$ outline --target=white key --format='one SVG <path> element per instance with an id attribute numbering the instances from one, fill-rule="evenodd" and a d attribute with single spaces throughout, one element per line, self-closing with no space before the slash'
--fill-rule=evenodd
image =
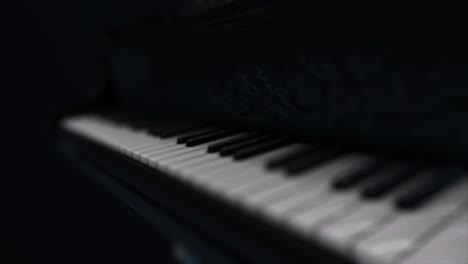
<path id="1" fill-rule="evenodd" d="M 174 142 L 175 143 L 167 144 L 168 145 L 163 144 L 162 146 L 158 147 L 151 148 L 146 150 L 138 151 L 134 152 L 138 155 L 138 159 L 143 163 L 148 164 L 150 156 L 159 154 L 164 152 L 169 151 L 176 149 L 181 149 L 184 147 L 180 145 Z"/>
<path id="2" fill-rule="evenodd" d="M 166 169 L 170 164 L 182 162 L 203 156 L 206 156 L 207 154 L 206 148 L 202 148 L 196 150 L 187 152 L 176 156 L 165 158 L 158 161 L 159 165 L 157 166 L 161 169 Z"/>
<path id="3" fill-rule="evenodd" d="M 217 154 L 209 153 L 206 155 L 202 155 L 204 156 L 194 158 L 190 160 L 185 161 L 178 163 L 169 164 L 167 167 L 167 170 L 174 173 L 184 170 L 185 170 L 202 166 L 224 159 L 224 158 L 219 157 Z"/>
<path id="4" fill-rule="evenodd" d="M 141 148 L 133 149 L 134 152 L 139 155 L 145 153 L 149 153 L 158 149 L 165 147 L 171 146 L 176 144 L 176 140 L 172 139 L 162 139 L 156 138 L 156 144 L 154 145 L 146 146 Z"/>
<path id="5" fill-rule="evenodd" d="M 363 201 L 353 210 L 349 214 L 335 220 L 325 223 L 318 231 L 317 238 L 329 247 L 339 251 L 346 255 L 353 245 L 365 237 L 375 232 L 394 218 L 395 211 L 392 203 L 394 196 L 392 196 L 381 202 L 367 202 Z"/>
<path id="6" fill-rule="evenodd" d="M 135 143 L 132 142 L 124 146 L 125 150 L 129 152 L 131 152 L 140 148 L 151 146 L 157 141 L 157 138 L 154 137 L 149 135 L 144 132 L 138 132 L 138 136 L 142 139 L 135 140 Z M 136 135 L 135 134 L 131 134 L 132 137 Z"/>
<path id="7" fill-rule="evenodd" d="M 176 157 L 181 155 L 188 154 L 192 152 L 200 150 L 204 150 L 206 153 L 206 146 L 200 146 L 188 148 L 184 146 L 183 147 L 183 148 L 171 150 L 171 151 L 164 152 L 157 155 L 152 155 L 152 156 L 148 158 L 149 162 L 149 166 L 154 167 L 158 167 L 160 162 L 164 160 L 164 159 Z"/>
<path id="8" fill-rule="evenodd" d="M 123 146 L 123 148 L 122 148 L 125 155 L 133 157 L 134 155 L 134 150 L 139 148 L 147 146 L 151 146 L 157 143 L 155 138 L 146 135 L 142 135 L 142 137 L 141 141 L 137 141 L 136 143 L 132 143 L 128 145 Z"/>
<path id="9" fill-rule="evenodd" d="M 198 164 L 195 166 L 190 166 L 185 168 L 181 168 L 176 172 L 179 176 L 179 177 L 184 179 L 191 183 L 195 181 L 198 176 L 205 175 L 204 173 L 208 173 L 221 169 L 223 169 L 228 166 L 233 166 L 231 165 L 235 162 L 230 158 L 226 158 L 222 159 L 218 159 L 212 162 L 202 164 Z"/>
<path id="10" fill-rule="evenodd" d="M 224 168 L 217 169 L 214 174 L 207 174 L 211 177 L 198 178 L 194 183 L 204 188 L 205 190 L 210 191 L 219 192 L 224 195 L 224 191 L 217 189 L 213 188 L 213 183 L 218 182 L 223 182 L 229 179 L 236 178 L 242 178 L 246 181 L 253 181 L 251 172 L 254 171 L 259 170 L 259 168 L 250 166 L 239 166 L 238 164 L 234 164 L 234 166 L 227 166 Z"/>
<path id="11" fill-rule="evenodd" d="M 129 150 L 133 151 L 131 152 L 143 151 L 154 148 L 155 147 L 159 147 L 165 144 L 165 145 L 173 143 L 172 144 L 175 142 L 168 140 L 163 140 L 159 138 L 151 136 L 152 138 L 151 144 L 145 144 L 141 146 L 138 146 L 130 148 Z"/>
<path id="12" fill-rule="evenodd" d="M 179 144 L 175 144 L 169 146 L 160 148 L 147 153 L 143 153 L 139 154 L 140 160 L 144 163 L 149 165 L 151 161 L 152 160 L 156 160 L 153 158 L 159 156 L 157 155 L 172 153 L 182 150 L 186 148 L 185 146 Z"/>
<path id="13" fill-rule="evenodd" d="M 137 160 L 141 161 L 141 156 L 144 154 L 155 151 L 159 149 L 161 149 L 176 145 L 177 144 L 175 141 L 171 140 L 162 140 L 158 139 L 150 146 L 149 146 L 142 148 L 132 150 L 132 157 L 136 159 Z"/>
<path id="14" fill-rule="evenodd" d="M 207 187 L 212 185 L 218 182 L 223 182 L 228 179 L 241 177 L 247 175 L 253 175 L 250 173 L 251 171 L 262 170 L 257 167 L 245 164 L 240 163 L 232 160 L 230 164 L 213 171 L 207 172 L 203 174 L 196 175 L 193 179 L 196 184 L 202 185 Z"/>
<path id="15" fill-rule="evenodd" d="M 422 247 L 418 249 L 412 254 L 401 262 L 401 264 L 441 263 L 446 264 L 468 264 L 468 213 L 465 212 L 468 208 L 464 207 L 465 213 L 457 218 L 456 218 L 454 222 L 448 223 L 441 231 L 437 233 L 427 241 L 423 243 Z"/>
<path id="16" fill-rule="evenodd" d="M 170 163 L 164 165 L 164 167 L 160 168 L 167 172 L 176 176 L 180 175 L 177 172 L 181 170 L 183 168 L 191 168 L 199 166 L 206 164 L 208 164 L 215 161 L 220 160 L 220 158 L 217 154 L 207 153 L 202 155 L 178 162 Z"/>
<path id="17" fill-rule="evenodd" d="M 398 213 L 396 218 L 377 232 L 368 237 L 353 247 L 352 253 L 358 262 L 367 263 L 394 263 L 398 258 L 414 249 L 419 243 L 421 238 L 434 230 L 434 228 L 452 214 L 458 212 L 467 201 L 468 185 L 468 180 L 463 180 L 461 183 L 446 191 L 426 206 L 418 210 Z"/>
<path id="18" fill-rule="evenodd" d="M 279 221 L 285 218 L 286 213 L 287 213 L 298 207 L 299 205 L 312 203 L 317 200 L 317 196 L 323 194 L 323 192 L 301 192 L 282 200 L 265 206 L 260 208 L 262 213 L 266 214 L 270 218 Z"/>
<path id="19" fill-rule="evenodd" d="M 258 181 L 263 180 L 268 176 L 274 177 L 273 174 L 277 174 L 277 172 L 264 172 L 262 168 L 255 168 L 255 173 L 259 176 L 255 177 L 252 176 L 254 169 L 244 172 L 237 176 L 233 177 L 227 177 L 222 180 L 210 182 L 207 186 L 209 188 L 216 191 L 222 192 L 227 189 L 232 189 L 242 185 L 253 184 Z M 262 175 L 258 175 L 260 172 Z"/>
<path id="20" fill-rule="evenodd" d="M 182 144 L 177 144 L 175 139 L 173 144 L 163 145 L 162 147 L 158 148 L 150 149 L 142 151 L 139 155 L 142 157 L 149 159 L 152 158 L 156 158 L 162 154 L 162 153 L 177 152 L 177 150 L 180 150 L 189 149 L 189 148 Z"/>
<path id="21" fill-rule="evenodd" d="M 104 137 L 107 137 L 115 146 L 119 151 L 123 153 L 127 153 L 127 148 L 140 144 L 147 143 L 151 140 L 145 133 L 133 131 L 122 128 L 114 128 L 114 129 L 111 128 L 104 133 L 102 135 L 104 140 L 106 140 Z"/>
<path id="22" fill-rule="evenodd" d="M 300 233 L 310 235 L 314 234 L 325 221 L 331 221 L 345 215 L 350 211 L 358 207 L 360 202 L 359 198 L 355 192 L 336 193 L 328 192 L 324 192 L 322 193 L 318 193 L 316 197 L 307 201 L 307 203 L 295 208 L 290 212 L 286 213 L 290 216 L 285 216 L 292 228 L 299 231 Z"/>
<path id="23" fill-rule="evenodd" d="M 281 174 L 281 172 L 274 172 L 269 174 L 264 171 L 260 170 L 254 170 L 250 175 L 250 180 L 237 184 L 226 191 L 225 196 L 230 199 L 237 200 L 243 200 L 250 194 L 254 194 L 271 189 L 286 183 Z"/>

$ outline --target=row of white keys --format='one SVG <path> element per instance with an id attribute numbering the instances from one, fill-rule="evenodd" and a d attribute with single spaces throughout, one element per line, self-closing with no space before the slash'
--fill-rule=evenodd
<path id="1" fill-rule="evenodd" d="M 234 194 L 244 198 L 244 203 L 261 211 L 268 216 L 278 220 L 286 220 L 291 214 L 308 209 L 313 205 L 327 198 L 330 186 L 333 179 L 356 169 L 359 169 L 368 164 L 369 158 L 363 156 L 350 154 L 327 162 L 323 165 L 305 173 L 299 177 L 288 178 L 287 176 L 282 178 L 283 184 L 277 185 L 270 189 L 261 189 L 262 186 L 252 189 L 239 190 Z"/>
<path id="2" fill-rule="evenodd" d="M 209 154 L 207 151 L 209 145 L 214 144 L 215 144 L 238 137 L 241 134 L 234 134 L 236 135 L 232 135 L 224 137 L 223 138 L 212 141 L 195 146 L 191 147 L 186 147 L 189 149 L 195 149 L 198 151 L 189 151 L 185 153 L 171 157 L 167 158 L 164 158 L 160 159 L 161 164 L 160 168 L 162 168 L 166 169 L 172 166 L 173 165 L 182 164 L 187 161 L 191 161 L 192 160 L 203 156 L 207 156 Z"/>
<path id="3" fill-rule="evenodd" d="M 249 185 L 254 185 L 260 182 L 271 180 L 274 178 L 279 177 L 278 172 L 268 172 L 264 170 L 266 169 L 260 168 L 256 168 L 248 171 L 244 171 L 238 175 L 232 176 L 228 176 L 218 180 L 218 179 L 211 181 L 207 183 L 207 187 L 212 190 L 222 192 L 228 189 L 232 190 L 240 186 Z"/>
<path id="4" fill-rule="evenodd" d="M 345 215 L 322 223 L 320 227 L 315 229 L 313 234 L 315 239 L 320 241 L 325 245 L 335 250 L 344 255 L 349 255 L 352 246 L 356 244 L 361 239 L 376 231 L 383 225 L 390 221 L 394 218 L 393 206 L 393 202 L 396 195 L 391 195 L 380 201 L 367 202 L 365 201 L 360 202 L 356 201 L 353 208 Z"/>
<path id="5" fill-rule="evenodd" d="M 343 172 L 347 171 L 353 167 L 357 168 L 360 165 L 364 165 L 368 160 L 362 157 L 351 156 L 346 159 L 340 159 L 339 166 L 331 166 L 331 167 L 324 165 L 330 169 L 322 170 L 322 174 L 318 173 L 307 175 L 310 177 L 296 178 L 299 179 L 295 181 L 286 177 L 280 173 L 273 174 L 260 170 L 249 171 L 251 172 L 255 172 L 256 175 L 247 173 L 245 179 L 245 184 L 237 188 L 234 186 L 226 185 L 224 189 L 217 190 L 221 195 L 235 202 L 242 204 L 246 207 L 257 211 L 255 207 L 252 207 L 249 203 L 249 197 L 260 197 L 257 195 L 264 193 L 268 193 L 272 194 L 276 191 L 281 191 L 283 186 L 294 186 L 291 182 L 297 183 L 295 186 L 298 191 L 302 189 L 305 192 L 314 192 L 313 187 L 320 186 L 322 190 L 328 189 L 332 178 L 336 177 L 338 171 Z M 306 188 L 300 188 L 307 181 L 313 182 L 314 181 L 321 181 L 322 184 L 311 184 Z M 320 187 L 316 191 L 316 195 L 320 195 Z M 240 193 L 232 190 L 242 190 Z M 266 179 L 263 181 L 259 181 L 256 179 Z M 238 172 L 237 172 L 237 174 L 243 174 Z M 239 179 L 242 176 L 238 176 Z"/>
<path id="6" fill-rule="evenodd" d="M 148 165 L 150 164 L 151 160 L 154 156 L 157 156 L 163 153 L 172 153 L 177 151 L 178 150 L 185 149 L 185 145 L 177 144 L 174 140 L 173 144 L 167 144 L 169 145 L 164 144 L 160 146 L 151 148 L 152 149 L 147 149 L 139 151 L 135 151 L 135 155 L 137 155 L 139 160 L 144 163 Z"/>
<path id="7" fill-rule="evenodd" d="M 141 154 L 146 153 L 150 153 L 164 147 L 170 147 L 176 145 L 176 140 L 172 138 L 164 139 L 159 138 L 157 137 L 151 136 L 153 139 L 150 143 L 135 147 L 129 149 L 129 151 L 132 155 L 132 157 L 138 160 L 140 159 Z"/>
<path id="8" fill-rule="evenodd" d="M 195 157 L 189 160 L 183 161 L 179 163 L 175 164 L 171 164 L 165 167 L 165 170 L 178 176 L 179 177 L 183 178 L 187 174 L 181 173 L 184 171 L 196 168 L 202 168 L 208 166 L 217 166 L 217 165 L 220 161 L 220 156 L 216 153 L 208 153 L 205 155 L 203 155 L 199 157 Z M 224 162 L 229 162 L 229 160 L 225 159 L 226 161 Z"/>
<path id="9" fill-rule="evenodd" d="M 468 220 L 467 205 L 461 210 L 461 215 L 455 216 L 451 221 L 432 237 L 425 242 L 420 248 L 416 250 L 408 257 L 401 261 L 401 264 L 441 263 L 446 264 L 468 264 Z"/>
<path id="10" fill-rule="evenodd" d="M 136 131 L 132 131 L 130 128 L 130 133 L 140 133 L 139 137 L 143 139 L 139 140 L 136 140 L 135 143 L 130 144 L 126 144 L 124 148 L 124 153 L 146 164 L 156 166 L 154 160 L 158 159 L 162 159 L 166 157 L 171 157 L 171 155 L 179 155 L 183 152 L 189 152 L 195 150 L 200 147 L 189 148 L 182 144 L 177 144 L 177 137 L 172 137 L 165 139 L 163 139 L 150 135 L 143 131 L 140 132 Z M 192 131 L 181 135 L 181 136 L 191 134 L 197 131 Z"/>
<path id="11" fill-rule="evenodd" d="M 240 175 L 243 171 L 248 170 L 253 168 L 253 166 L 249 166 L 244 162 L 238 162 L 232 159 L 232 157 L 219 157 L 218 159 L 210 163 L 201 165 L 202 166 L 188 167 L 184 166 L 180 171 L 180 173 L 186 180 L 198 185 L 203 185 L 206 180 L 211 178 L 218 179 L 231 175 Z M 251 163 L 256 161 L 269 154 L 264 154 L 248 161 L 250 165 Z"/>
<path id="12" fill-rule="evenodd" d="M 375 232 L 357 242 L 351 249 L 353 257 L 361 263 L 385 263 L 383 264 L 397 263 L 401 257 L 417 248 L 423 238 L 429 234 L 446 219 L 461 210 L 467 201 L 468 185 L 468 180 L 463 178 L 462 182 L 447 190 L 430 202 L 425 207 L 410 212 L 393 210 L 393 219 L 381 227 Z"/>
<path id="13" fill-rule="evenodd" d="M 163 143 L 159 140 L 159 139 L 153 136 L 146 134 L 146 132 L 140 132 L 142 139 L 141 141 L 135 143 L 127 144 L 122 147 L 123 153 L 128 156 L 135 158 L 136 157 L 135 152 L 136 154 L 135 149 L 143 148 L 144 147 L 148 146 L 152 146 Z"/>
<path id="14" fill-rule="evenodd" d="M 173 138 L 167 139 L 157 139 L 161 142 L 156 145 L 149 147 L 135 150 L 133 155 L 137 159 L 144 163 L 153 167 L 158 167 L 161 160 L 175 156 L 180 156 L 184 154 L 184 153 L 188 154 L 187 157 L 195 153 L 190 153 L 197 150 L 204 149 L 206 153 L 207 144 L 205 144 L 193 147 L 188 147 L 183 144 L 177 144 L 177 139 Z M 219 141 L 226 140 L 235 136 L 231 136 L 219 140 Z"/>
<path id="15" fill-rule="evenodd" d="M 109 123 L 104 123 L 108 129 L 105 131 L 104 135 L 118 151 L 128 156 L 132 157 L 134 150 L 147 146 L 152 146 L 161 143 L 159 139 L 142 131 L 133 130 L 127 127 L 116 127 Z"/>
<path id="16" fill-rule="evenodd" d="M 235 199 L 243 199 L 236 197 L 236 193 L 240 190 L 251 188 L 258 188 L 258 186 L 263 186 L 265 187 L 270 186 L 272 187 L 276 184 L 280 184 L 284 183 L 284 173 L 277 170 L 272 171 L 267 169 L 265 165 L 269 160 L 291 154 L 300 152 L 308 148 L 308 145 L 296 143 L 282 148 L 272 152 L 256 160 L 252 160 L 253 163 L 258 163 L 258 166 L 252 166 L 254 169 L 244 172 L 239 176 L 235 170 L 229 176 L 222 179 L 208 182 L 208 187 L 221 192 L 225 192 L 228 197 Z"/>
<path id="17" fill-rule="evenodd" d="M 209 171 L 199 171 L 196 173 L 192 173 L 196 183 L 202 185 L 207 189 L 224 193 L 240 184 L 252 184 L 260 179 L 274 178 L 275 173 L 270 173 L 266 172 L 265 164 L 271 159 L 298 151 L 305 146 L 301 144 L 292 144 L 287 146 L 271 151 L 250 159 L 240 162 L 232 160 L 232 165 L 225 165 L 224 167 L 217 170 Z"/>
<path id="18" fill-rule="evenodd" d="M 107 142 L 116 150 L 141 161 L 141 157 L 146 157 L 150 158 L 157 155 L 159 152 L 168 153 L 172 150 L 176 152 L 179 148 L 183 150 L 188 149 L 183 145 L 177 144 L 176 139 L 172 138 L 166 139 L 161 139 L 148 134 L 146 132 L 133 130 L 128 127 L 119 127 L 109 122 L 91 117 L 84 124 L 82 120 L 76 123 L 84 125 L 85 127 L 89 127 L 87 134 L 93 138 L 102 139 Z"/>
<path id="19" fill-rule="evenodd" d="M 157 167 L 157 161 L 173 155 L 179 155 L 183 153 L 187 153 L 194 150 L 200 149 L 200 146 L 192 147 L 188 147 L 183 144 L 177 144 L 177 138 L 172 137 L 167 139 L 158 139 L 159 143 L 149 146 L 134 150 L 134 157 L 144 163 L 153 167 Z M 191 134 L 193 132 L 190 132 L 183 135 Z M 206 148 L 206 145 L 203 146 Z"/>
<path id="20" fill-rule="evenodd" d="M 206 146 L 187 147 L 184 145 L 180 145 L 183 147 L 161 152 L 163 153 L 159 153 L 156 155 L 152 155 L 148 158 L 149 162 L 149 165 L 152 167 L 157 168 L 159 163 L 164 160 L 170 158 L 186 154 L 190 154 L 195 151 L 200 150 L 202 150 L 205 154 L 206 152 Z"/>
<path id="21" fill-rule="evenodd" d="M 147 134 L 144 132 L 139 132 L 126 127 L 117 126 L 105 120 L 101 120 L 92 116 L 83 116 L 76 118 L 67 120 L 65 126 L 70 130 L 78 132 L 82 135 L 110 146 L 116 150 L 154 167 L 158 167 L 163 163 L 165 168 L 170 167 L 172 163 L 178 165 L 179 160 L 181 165 L 186 161 L 190 161 L 199 157 L 203 160 L 209 157 L 217 161 L 233 163 L 232 158 L 223 158 L 219 157 L 218 153 L 212 154 L 208 154 L 206 150 L 209 144 L 231 139 L 244 134 L 229 136 L 224 138 L 194 147 L 187 147 L 182 144 L 177 144 L 176 139 L 172 138 L 166 139 L 160 139 Z"/>
<path id="22" fill-rule="evenodd" d="M 172 164 L 182 163 L 202 156 L 209 155 L 207 151 L 209 145 L 213 144 L 234 138 L 239 135 L 235 135 L 231 136 L 227 136 L 227 137 L 210 142 L 191 147 L 188 147 L 184 145 L 180 148 L 171 149 L 163 151 L 157 154 L 152 153 L 148 158 L 150 166 L 156 168 L 164 170 L 168 170 Z"/>
<path id="23" fill-rule="evenodd" d="M 302 193 L 317 194 L 329 189 L 331 182 L 338 177 L 356 170 L 369 166 L 372 159 L 364 156 L 353 154 L 348 154 L 348 155 L 330 160 L 319 166 L 300 175 L 289 176 L 283 173 L 281 175 L 277 184 L 271 188 L 263 189 L 258 189 L 253 192 L 241 192 L 238 194 L 244 197 L 244 203 L 250 207 L 265 208 L 269 205 L 275 204 L 294 196 L 301 195 Z"/>
<path id="24" fill-rule="evenodd" d="M 230 139 L 243 134 L 235 135 L 197 146 L 193 147 L 187 147 L 181 144 L 177 144 L 175 139 L 160 139 L 147 134 L 143 132 L 138 132 L 126 127 L 120 127 L 104 120 L 100 120 L 93 117 L 80 117 L 79 120 L 69 120 L 69 123 L 75 126 L 72 130 L 84 131 L 82 134 L 95 139 L 104 139 L 110 143 L 109 145 L 115 149 L 142 162 L 157 168 L 163 163 L 165 168 L 171 167 L 171 164 L 180 165 L 176 162 L 180 159 L 180 163 L 184 165 L 184 161 L 190 161 L 199 157 L 203 160 L 209 157 L 219 162 L 221 160 L 220 165 L 227 163 L 233 163 L 232 158 L 222 158 L 215 154 L 208 154 L 206 151 L 208 145 Z M 86 129 L 80 128 L 76 127 L 83 127 Z"/>
<path id="25" fill-rule="evenodd" d="M 319 226 L 315 231 L 313 235 L 324 244 L 338 251 L 343 254 L 349 254 L 352 247 L 365 237 L 375 232 L 384 225 L 393 220 L 398 214 L 395 208 L 394 202 L 397 197 L 419 184 L 419 177 L 415 177 L 415 179 L 406 185 L 408 186 L 387 196 L 383 199 L 373 200 L 365 200 L 358 197 L 354 197 L 355 201 L 354 206 L 350 212 L 338 218 L 330 219 Z M 420 176 L 425 176 L 427 172 L 420 172 Z M 382 173 L 391 173 L 391 170 L 387 170 Z M 398 167 L 393 168 L 398 170 Z"/>
<path id="26" fill-rule="evenodd" d="M 217 170 L 225 169 L 233 166 L 234 162 L 231 158 L 225 158 L 221 157 L 214 153 L 215 158 L 214 159 L 204 163 L 198 163 L 194 165 L 183 165 L 179 166 L 173 165 L 170 170 L 177 170 L 176 172 L 177 176 L 183 179 L 189 183 L 196 184 L 197 180 L 197 176 L 206 175 L 202 172 L 211 172 Z"/>
<path id="27" fill-rule="evenodd" d="M 251 177 L 250 171 L 263 170 L 265 163 L 274 157 L 276 157 L 297 151 L 298 145 L 293 144 L 289 146 L 280 148 L 276 150 L 263 154 L 251 159 L 241 162 L 235 161 L 231 158 L 218 157 L 218 160 L 212 160 L 211 163 L 205 164 L 201 166 L 190 167 L 186 167 L 179 172 L 185 180 L 203 188 L 204 189 L 210 191 L 218 192 L 210 186 L 212 186 L 217 182 L 222 182 L 232 178 L 241 178 L 246 182 L 252 182 L 256 180 Z"/>
<path id="28" fill-rule="evenodd" d="M 143 156 L 149 158 L 159 153 L 163 150 L 165 151 L 167 150 L 182 149 L 186 146 L 177 143 L 177 137 L 183 136 L 202 131 L 206 131 L 208 129 L 194 129 L 193 131 L 187 132 L 180 135 L 163 139 L 156 136 L 150 136 L 154 140 L 148 144 L 143 144 L 129 149 L 135 159 L 141 160 Z"/>
<path id="29" fill-rule="evenodd" d="M 205 131 L 208 129 L 199 129 L 199 130 L 187 132 L 176 136 L 164 139 L 156 138 L 155 143 L 152 145 L 144 146 L 140 148 L 132 150 L 134 157 L 144 163 L 153 167 L 158 167 L 158 161 L 162 161 L 166 159 L 170 158 L 174 156 L 178 156 L 198 150 L 203 149 L 201 148 L 207 149 L 209 143 L 197 145 L 198 146 L 187 147 L 185 144 L 177 143 L 177 139 L 181 137 L 195 133 L 199 131 Z M 234 137 L 239 135 L 233 135 L 217 140 L 220 141 L 227 140 Z"/>
<path id="30" fill-rule="evenodd" d="M 365 201 L 360 198 L 357 192 L 334 192 L 329 190 L 320 196 L 303 204 L 305 208 L 296 207 L 293 211 L 297 213 L 291 212 L 287 213 L 293 216 L 289 218 L 291 226 L 302 234 L 307 234 L 310 238 L 331 244 L 331 247 L 344 251 L 349 244 L 345 244 L 350 241 L 348 236 L 354 235 L 351 232 L 364 233 L 391 213 L 385 211 L 385 203 L 380 203 L 376 206 L 370 205 L 368 201 Z M 343 236 L 336 240 L 336 231 L 345 229 L 345 232 L 337 234 Z M 338 221 L 338 223 L 331 228 L 327 229 L 326 226 Z M 355 225 L 351 227 L 348 225 L 352 225 L 355 220 Z M 349 216 L 354 214 L 354 216 L 347 218 Z M 350 220 L 349 222 L 342 219 Z M 361 217 L 368 221 L 366 222 Z"/>

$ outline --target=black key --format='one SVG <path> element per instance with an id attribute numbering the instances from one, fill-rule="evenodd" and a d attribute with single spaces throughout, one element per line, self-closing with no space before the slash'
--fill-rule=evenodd
<path id="1" fill-rule="evenodd" d="M 346 190 L 351 188 L 368 179 L 376 175 L 380 171 L 385 168 L 389 165 L 389 161 L 383 160 L 376 160 L 373 164 L 360 170 L 354 171 L 351 173 L 338 178 L 333 181 L 332 185 L 335 190 Z"/>
<path id="2" fill-rule="evenodd" d="M 269 169 L 274 169 L 278 168 L 283 167 L 295 161 L 314 154 L 323 149 L 327 147 L 327 145 L 323 144 L 316 144 L 318 145 L 313 145 L 292 154 L 274 159 L 270 160 L 272 161 L 267 162 L 266 167 Z"/>
<path id="3" fill-rule="evenodd" d="M 233 130 L 221 130 L 212 133 L 193 138 L 187 140 L 186 145 L 190 147 L 192 146 L 196 146 L 202 144 L 203 144 L 220 139 L 231 136 L 240 132 Z"/>
<path id="4" fill-rule="evenodd" d="M 336 148 L 329 148 L 319 152 L 303 158 L 292 162 L 286 165 L 285 169 L 287 173 L 291 176 L 297 174 L 298 174 L 311 169 L 327 161 L 337 157 L 346 152 L 342 149 Z"/>
<path id="5" fill-rule="evenodd" d="M 291 141 L 286 139 L 274 139 L 270 141 L 269 141 L 243 149 L 234 152 L 233 156 L 235 160 L 241 160 L 253 157 L 254 156 L 279 148 L 287 145 L 291 143 Z"/>
<path id="6" fill-rule="evenodd" d="M 209 145 L 208 148 L 208 153 L 212 153 L 220 151 L 222 148 L 236 144 L 257 138 L 263 136 L 261 133 L 252 133 L 254 134 L 249 134 L 240 136 L 232 139 L 228 139 L 228 140 L 213 144 Z"/>
<path id="7" fill-rule="evenodd" d="M 375 180 L 366 185 L 362 190 L 361 194 L 364 198 L 371 199 L 381 198 L 395 189 L 421 173 L 423 170 L 423 166 L 413 165 L 395 165 L 385 170 L 377 176 Z"/>
<path id="8" fill-rule="evenodd" d="M 435 197 L 446 190 L 460 179 L 463 175 L 463 171 L 459 169 L 455 168 L 447 168 L 443 169 L 438 169 L 433 171 L 428 174 L 423 175 L 416 186 L 408 190 L 403 194 L 397 198 L 396 202 L 396 206 L 400 209 L 407 210 L 416 209 L 422 206 Z"/>
<path id="9" fill-rule="evenodd" d="M 206 129 L 197 131 L 193 131 L 193 133 L 189 133 L 185 135 L 181 135 L 181 136 L 177 138 L 177 143 L 180 144 L 185 144 L 188 140 L 202 136 L 208 135 L 221 131 L 221 129 L 217 128 L 219 129 Z"/>
<path id="10" fill-rule="evenodd" d="M 269 135 L 264 135 L 266 136 L 262 136 L 249 140 L 245 141 L 232 145 L 224 147 L 220 150 L 220 155 L 223 156 L 228 156 L 234 154 L 234 153 L 243 149 L 249 148 L 262 143 L 270 140 L 275 139 L 275 136 Z"/>

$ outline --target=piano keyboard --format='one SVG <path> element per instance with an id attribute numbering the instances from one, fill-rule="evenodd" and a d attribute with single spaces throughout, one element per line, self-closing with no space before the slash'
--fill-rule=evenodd
<path id="1" fill-rule="evenodd" d="M 132 121 L 108 115 L 80 115 L 63 120 L 64 129 L 112 149 L 155 169 L 162 171 L 203 192 L 209 192 L 228 203 L 233 203 L 260 216 L 283 226 L 310 240 L 317 241 L 358 263 L 367 264 L 427 264 L 431 263 L 460 264 L 468 263 L 468 179 L 463 168 L 420 161 L 395 160 L 366 153 L 361 153 L 328 143 L 306 144 L 270 134 L 240 131 L 236 129 L 170 123 L 154 124 Z"/>

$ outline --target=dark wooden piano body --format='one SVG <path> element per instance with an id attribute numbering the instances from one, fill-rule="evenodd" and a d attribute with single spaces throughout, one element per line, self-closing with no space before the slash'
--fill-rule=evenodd
<path id="1" fill-rule="evenodd" d="M 178 17 L 160 17 L 139 20 L 127 27 L 114 29 L 102 40 L 109 52 L 109 67 L 105 69 L 99 94 L 69 109 L 65 115 L 89 111 L 116 108 L 151 118 L 162 115 L 195 120 L 208 120 L 219 123 L 234 122 L 240 126 L 279 130 L 304 140 L 320 137 L 340 141 L 351 146 L 411 156 L 423 153 L 429 158 L 464 160 L 468 147 L 468 126 L 464 120 L 468 95 L 462 84 L 468 83 L 463 65 L 466 59 L 459 56 L 463 49 L 457 34 L 464 28 L 452 27 L 458 21 L 448 21 L 432 24 L 430 16 L 415 23 L 409 23 L 410 17 L 383 17 L 382 9 L 367 10 L 360 7 L 372 4 L 334 2 L 321 5 L 307 1 L 254 1 L 250 3 L 235 1 L 198 12 L 191 10 Z M 322 246 L 225 204 L 213 197 L 182 185 L 162 173 L 148 168 L 125 157 L 70 134 L 60 132 L 58 147 L 78 166 L 174 240 L 186 245 L 209 263 L 348 263 L 352 261 L 329 251 Z"/>

